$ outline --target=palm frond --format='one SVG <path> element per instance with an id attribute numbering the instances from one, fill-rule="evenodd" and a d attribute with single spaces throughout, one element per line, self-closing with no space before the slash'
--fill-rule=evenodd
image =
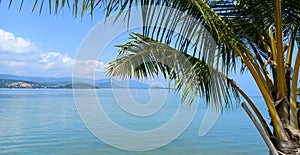
<path id="1" fill-rule="evenodd" d="M 126 18 L 130 18 L 131 7 L 136 6 L 144 6 L 142 12 L 144 19 L 144 24 L 149 26 L 143 27 L 143 35 L 156 39 L 156 40 L 170 45 L 172 43 L 177 50 L 186 52 L 193 50 L 192 54 L 194 57 L 203 58 L 204 53 L 200 52 L 202 51 L 201 46 L 206 43 L 200 41 L 203 33 L 203 29 L 207 29 L 210 34 L 217 43 L 221 52 L 225 66 L 228 71 L 236 68 L 236 62 L 237 54 L 232 50 L 231 46 L 237 46 L 239 45 L 233 42 L 229 43 L 227 39 L 233 36 L 223 37 L 227 35 L 226 28 L 215 19 L 219 17 L 210 18 L 214 16 L 211 11 L 215 9 L 215 13 L 219 13 L 224 19 L 238 16 L 237 15 L 237 10 L 235 6 L 236 1 L 220 0 L 211 2 L 207 1 L 209 8 L 205 8 L 202 12 L 194 5 L 195 1 L 184 0 L 180 1 L 158 0 L 116 0 L 112 1 L 102 0 L 84 0 L 80 1 L 76 0 L 72 2 L 68 0 L 57 0 L 55 1 L 49 0 L 49 12 L 51 13 L 53 9 L 55 14 L 59 13 L 66 6 L 72 10 L 74 18 L 80 14 L 81 18 L 84 14 L 88 14 L 92 16 L 97 8 L 105 8 L 107 17 L 114 12 L 116 12 L 128 9 Z M 36 10 L 40 4 L 39 11 L 41 13 L 44 7 L 46 7 L 43 0 L 35 0 L 32 10 Z M 153 15 L 158 15 L 158 12 L 161 18 L 153 18 Z M 217 29 L 221 29 L 225 32 L 220 33 Z M 175 29 L 179 29 L 179 32 L 175 32 Z M 154 28 L 148 25 L 155 25 Z M 161 7 L 154 7 L 159 6 Z"/>
<path id="2" fill-rule="evenodd" d="M 174 82 L 174 87 L 176 92 L 181 92 L 182 96 L 182 102 L 187 101 L 191 103 L 196 96 L 205 97 L 208 104 L 209 103 L 213 103 L 215 107 L 221 109 L 224 107 L 232 107 L 232 100 L 239 101 L 239 97 L 237 92 L 234 87 L 232 87 L 227 76 L 218 70 L 218 64 L 212 64 L 216 66 L 210 66 L 210 64 L 185 53 L 179 51 L 171 47 L 166 44 L 160 43 L 154 40 L 135 33 L 131 35 L 132 40 L 122 45 L 118 45 L 120 48 L 119 54 L 116 60 L 112 61 L 109 65 L 107 73 L 110 77 L 131 78 L 135 77 L 138 78 L 155 78 L 159 73 L 163 73 L 164 77 L 170 82 Z M 213 59 L 216 59 L 215 51 L 209 56 Z"/>

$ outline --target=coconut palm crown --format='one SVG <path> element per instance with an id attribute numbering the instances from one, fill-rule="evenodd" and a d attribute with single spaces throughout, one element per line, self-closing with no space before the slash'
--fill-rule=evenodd
<path id="1" fill-rule="evenodd" d="M 244 103 L 242 104 L 264 139 L 272 154 L 293 154 L 300 153 L 300 132 L 299 128 L 300 106 L 297 101 L 297 93 L 300 59 L 300 0 L 294 0 L 202 0 L 117 0 L 112 1 L 100 0 L 89 0 L 77 1 L 59 0 L 53 1 L 49 0 L 47 5 L 50 13 L 58 14 L 65 7 L 71 8 L 74 16 L 83 16 L 89 13 L 92 17 L 97 15 L 97 9 L 104 8 L 108 17 L 111 13 L 127 11 L 125 19 L 130 20 L 131 7 L 142 6 L 141 12 L 144 24 L 141 33 L 131 33 L 129 42 L 119 45 L 119 54 L 115 60 L 109 63 L 107 74 L 112 77 L 133 78 L 154 78 L 161 72 L 167 80 L 174 82 L 175 91 L 182 90 L 182 100 L 192 101 L 194 97 L 204 97 L 208 104 L 212 103 L 216 108 L 220 109 L 232 106 L 235 101 L 239 101 L 239 95 L 249 104 L 256 117 L 253 117 L 252 113 Z M 255 104 L 247 95 L 228 75 L 237 71 L 250 73 L 259 89 L 267 107 L 271 121 L 269 126 L 257 108 Z M 47 8 L 43 0 L 35 0 L 32 10 L 37 10 L 41 13 L 43 8 Z M 176 61 L 176 52 L 187 56 L 185 61 Z M 164 52 L 175 53 L 172 57 Z M 215 45 L 210 44 L 211 39 L 215 41 Z M 23 4 L 23 0 L 20 4 L 20 10 Z M 11 0 L 9 6 L 13 4 Z"/>

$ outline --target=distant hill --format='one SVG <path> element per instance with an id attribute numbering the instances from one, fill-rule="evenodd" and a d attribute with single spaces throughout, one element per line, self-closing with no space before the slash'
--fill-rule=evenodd
<path id="1" fill-rule="evenodd" d="M 92 85 L 85 83 L 67 84 L 63 84 L 45 83 L 41 83 L 29 81 L 19 80 L 4 79 L 0 79 L 0 88 L 32 88 L 57 89 L 69 89 L 73 88 L 82 89 L 92 89 L 99 88 Z"/>
<path id="2" fill-rule="evenodd" d="M 5 74 L 0 74 L 0 79 L 18 80 L 31 81 L 32 81 L 40 83 L 52 83 L 65 84 L 70 83 L 72 82 L 72 78 L 70 77 L 59 78 L 43 77 L 35 77 L 21 76 Z"/>
<path id="3" fill-rule="evenodd" d="M 128 88 L 126 87 L 133 88 L 141 88 L 146 89 L 151 87 L 148 84 L 142 83 L 138 81 L 132 80 L 127 80 L 121 81 L 110 79 L 101 79 L 103 80 L 99 80 L 95 81 L 95 86 L 99 87 L 100 88 L 113 88 L 111 87 L 118 88 Z"/>
<path id="4" fill-rule="evenodd" d="M 35 77 L 21 76 L 5 74 L 0 74 L 0 88 L 68 88 L 68 89 L 73 87 L 78 88 L 88 89 L 89 88 L 113 88 L 111 87 L 118 88 L 137 88 L 146 89 L 151 87 L 147 84 L 134 80 L 130 80 L 120 81 L 107 78 L 108 79 L 103 79 L 94 81 L 89 79 L 80 78 L 76 78 L 76 84 L 72 84 L 72 77 L 57 78 L 45 77 Z"/>
<path id="5" fill-rule="evenodd" d="M 20 80 L 3 79 L 0 79 L 0 88 L 31 88 L 38 87 L 38 84 L 33 82 Z"/>

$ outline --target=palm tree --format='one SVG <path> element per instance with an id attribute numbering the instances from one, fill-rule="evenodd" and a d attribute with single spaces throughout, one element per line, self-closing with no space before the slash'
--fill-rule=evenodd
<path id="1" fill-rule="evenodd" d="M 163 73 L 164 77 L 170 81 L 174 81 L 174 86 L 177 91 L 183 90 L 182 100 L 191 100 L 197 96 L 204 97 L 208 103 L 214 103 L 215 107 L 220 109 L 232 106 L 234 100 L 239 101 L 240 94 L 250 106 L 255 114 L 250 111 L 244 102 L 242 105 L 253 121 L 267 144 L 272 154 L 295 154 L 300 153 L 300 132 L 299 128 L 300 106 L 297 102 L 297 92 L 300 58 L 300 0 L 276 0 L 272 1 L 264 0 L 182 0 L 178 1 L 168 0 L 118 0 L 114 1 L 98 0 L 84 0 L 80 2 L 76 0 L 71 3 L 67 0 L 56 0 L 55 3 L 49 1 L 49 12 L 54 6 L 54 14 L 66 6 L 72 9 L 74 16 L 88 14 L 94 17 L 96 8 L 105 8 L 107 16 L 114 12 L 119 12 L 129 9 L 126 17 L 130 18 L 130 7 L 135 6 L 144 6 L 141 12 L 144 24 L 153 26 L 144 26 L 141 34 L 137 33 L 131 34 L 131 40 L 123 45 L 117 45 L 120 49 L 118 57 L 109 64 L 108 75 L 112 77 L 119 77 L 128 78 L 135 77 L 139 78 L 156 77 L 159 73 Z M 256 104 L 247 95 L 227 74 L 235 72 L 240 65 L 240 72 L 249 72 L 255 80 L 267 107 L 271 121 L 269 126 L 256 107 Z M 40 14 L 45 0 L 36 0 L 33 6 L 34 11 L 39 5 Z M 208 43 L 210 39 L 203 37 L 203 33 L 209 33 L 217 45 L 213 47 Z M 183 54 L 188 58 L 184 61 L 174 61 L 178 54 Z M 174 32 L 174 28 L 179 29 L 180 35 Z M 171 59 L 165 52 L 172 53 Z M 179 11 L 174 15 L 174 9 L 167 8 L 174 8 Z M 162 16 L 151 18 L 158 13 Z M 149 5 L 158 5 L 162 7 L 154 7 Z M 174 66 L 166 63 L 176 63 Z"/>

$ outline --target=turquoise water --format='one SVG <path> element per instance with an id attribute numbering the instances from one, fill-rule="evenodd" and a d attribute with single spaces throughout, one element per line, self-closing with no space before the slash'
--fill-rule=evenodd
<path id="1" fill-rule="evenodd" d="M 0 154 L 93 154 L 114 155 L 125 154 L 144 155 L 148 154 L 193 155 L 197 154 L 209 155 L 220 154 L 241 155 L 268 154 L 267 148 L 251 121 L 246 115 L 242 108 L 238 108 L 234 110 L 227 110 L 220 116 L 215 125 L 207 134 L 201 137 L 197 135 L 205 112 L 205 104 L 201 101 L 196 115 L 191 124 L 184 133 L 172 142 L 162 147 L 153 150 L 140 152 L 134 152 L 121 150 L 110 146 L 97 139 L 87 128 L 81 120 L 75 105 L 72 90 L 21 89 L 0 89 Z M 122 126 L 134 130 L 148 130 L 154 128 L 163 124 L 173 117 L 175 111 L 179 103 L 179 97 L 168 93 L 166 104 L 159 113 L 149 117 L 135 117 L 128 114 L 118 107 L 110 89 L 104 89 L 102 90 L 97 90 L 98 99 L 100 100 L 103 107 L 111 119 Z M 150 98 L 147 94 L 147 90 L 140 89 L 138 90 L 131 90 L 133 96 L 137 101 L 146 103 Z M 261 98 L 252 93 L 252 99 L 257 103 L 263 103 Z M 260 108 L 264 115 L 266 115 L 266 109 Z M 87 105 L 90 103 L 87 98 Z"/>

